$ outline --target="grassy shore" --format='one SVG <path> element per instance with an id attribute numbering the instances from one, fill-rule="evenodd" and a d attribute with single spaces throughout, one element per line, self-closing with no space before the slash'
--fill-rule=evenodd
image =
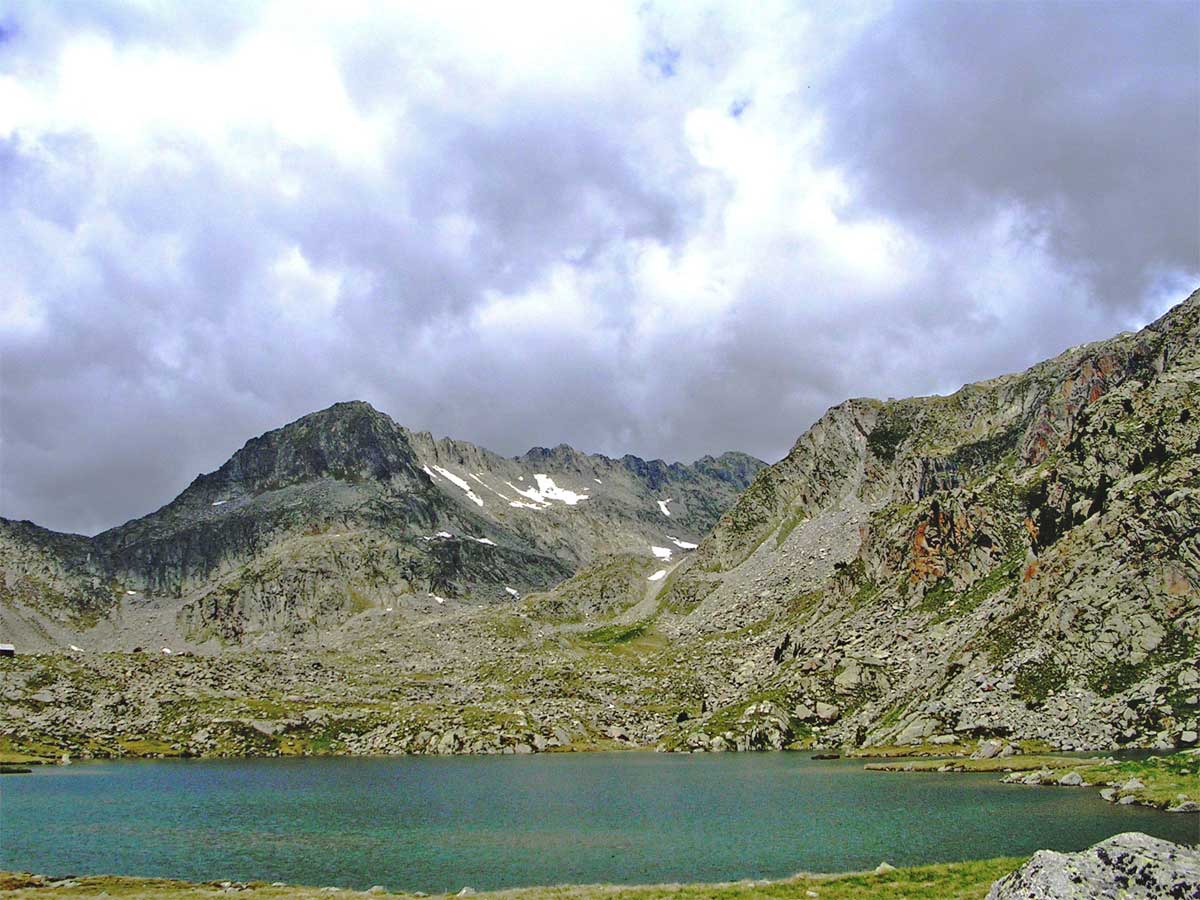
<path id="1" fill-rule="evenodd" d="M 476 894 L 482 900 L 581 900 L 586 897 L 610 900 L 654 900 L 661 897 L 676 900 L 752 900 L 786 900 L 790 898 L 832 900 L 982 900 L 993 882 L 1024 862 L 1020 857 L 903 868 L 880 874 L 804 875 L 777 881 L 747 881 L 713 884 L 626 886 L 600 885 L 538 887 Z M 105 896 L 111 900 L 199 900 L 237 893 L 249 900 L 315 900 L 320 896 L 362 900 L 386 900 L 390 897 L 412 897 L 418 895 L 382 892 L 330 891 L 309 887 L 272 885 L 264 883 L 213 882 L 197 884 L 176 881 L 105 876 L 76 878 L 57 882 L 37 876 L 7 873 L 0 875 L 0 896 L 6 900 L 75 900 Z"/>
<path id="2" fill-rule="evenodd" d="M 1200 803 L 1200 752 L 1189 750 L 1165 756 L 1120 761 L 1100 758 L 1085 759 L 1046 755 L 1022 756 L 987 759 L 952 758 L 930 759 L 891 759 L 885 762 L 867 763 L 867 770 L 907 772 L 993 772 L 1001 773 L 1030 772 L 1037 778 L 1028 784 L 1058 785 L 1063 777 L 1077 772 L 1083 785 L 1113 788 L 1110 798 L 1115 801 L 1130 798 L 1129 802 L 1165 809 L 1190 801 Z"/>

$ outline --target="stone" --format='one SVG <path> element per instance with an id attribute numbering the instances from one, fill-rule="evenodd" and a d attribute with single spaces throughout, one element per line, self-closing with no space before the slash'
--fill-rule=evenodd
<path id="1" fill-rule="evenodd" d="M 818 717 L 824 721 L 829 722 L 836 721 L 840 716 L 840 708 L 832 704 L 821 702 L 816 703 L 816 712 Z"/>
<path id="2" fill-rule="evenodd" d="M 1183 730 L 1180 735 L 1180 742 L 1186 744 L 1195 744 L 1200 736 L 1195 730 Z"/>
<path id="3" fill-rule="evenodd" d="M 464 886 L 455 896 L 461 897 L 465 896 L 469 896 L 473 895 L 477 893 L 475 889 L 469 886 Z"/>
<path id="4" fill-rule="evenodd" d="M 1114 802 L 1117 795 L 1116 789 L 1110 787 L 1102 789 L 1099 793 L 1102 799 L 1108 802 Z"/>
<path id="5" fill-rule="evenodd" d="M 992 739 L 981 742 L 976 751 L 972 754 L 972 758 L 985 760 L 995 758 L 999 756 L 1004 748 L 1003 743 L 998 740 Z"/>
<path id="6" fill-rule="evenodd" d="M 1165 812 L 1174 813 L 1200 813 L 1200 803 L 1190 800 L 1186 800 L 1167 808 Z"/>
<path id="7" fill-rule="evenodd" d="M 817 717 L 817 713 L 804 703 L 799 703 L 793 710 L 793 717 L 801 722 L 810 721 Z"/>
<path id="8" fill-rule="evenodd" d="M 1078 772 L 1073 771 L 1063 775 L 1058 779 L 1057 784 L 1064 786 L 1083 786 L 1084 780 Z"/>
<path id="9" fill-rule="evenodd" d="M 897 869 L 886 861 L 882 861 L 874 870 L 874 874 L 879 875 L 885 874 L 896 870 Z"/>
<path id="10" fill-rule="evenodd" d="M 371 894 L 386 893 L 386 888 L 381 885 L 373 885 L 367 889 L 367 893 Z"/>
<path id="11" fill-rule="evenodd" d="M 1173 897 L 1188 900 L 1200 896 L 1200 850 L 1135 832 L 1117 835 L 1078 853 L 1062 853 L 1047 850 L 1039 851 L 1021 868 L 993 883 L 986 900 L 1133 900 L 1141 898 Z"/>
<path id="12" fill-rule="evenodd" d="M 1129 779 L 1119 787 L 1121 792 L 1131 792 L 1143 790 L 1145 788 L 1145 784 L 1139 779 L 1135 777 Z"/>

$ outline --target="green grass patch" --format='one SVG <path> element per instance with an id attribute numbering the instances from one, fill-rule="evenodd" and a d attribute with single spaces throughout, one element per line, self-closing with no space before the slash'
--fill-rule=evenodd
<path id="1" fill-rule="evenodd" d="M 612 625 L 602 626 L 583 633 L 579 636 L 581 640 L 591 643 L 609 645 L 614 645 L 627 643 L 645 635 L 651 623 L 647 620 L 626 625 Z"/>

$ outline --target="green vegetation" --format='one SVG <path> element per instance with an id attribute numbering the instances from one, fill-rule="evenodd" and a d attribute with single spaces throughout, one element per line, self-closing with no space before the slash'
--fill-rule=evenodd
<path id="1" fill-rule="evenodd" d="M 1165 634 L 1159 645 L 1140 662 L 1134 663 L 1127 660 L 1119 660 L 1094 667 L 1088 674 L 1087 683 L 1092 690 L 1104 696 L 1110 696 L 1127 690 L 1147 677 L 1153 669 L 1163 664 L 1189 658 L 1198 642 L 1195 638 L 1191 639 L 1169 623 L 1164 626 Z"/>
<path id="2" fill-rule="evenodd" d="M 888 404 L 882 408 L 879 418 L 867 438 L 867 448 L 880 460 L 889 463 L 893 461 L 900 446 L 913 432 L 914 411 L 899 404 Z"/>
<path id="3" fill-rule="evenodd" d="M 1039 783 L 1054 785 L 1067 773 L 1078 773 L 1084 784 L 1092 786 L 1110 786 L 1116 789 L 1112 799 L 1130 797 L 1139 804 L 1165 808 L 1186 801 L 1200 802 L 1200 751 L 1185 751 L 1174 754 L 1138 760 L 1119 761 L 1098 758 L 1082 759 L 1049 755 L 1019 755 L 1005 758 L 981 759 L 948 758 L 926 759 L 901 759 L 865 765 L 868 770 L 902 772 L 1038 772 L 1043 775 Z"/>
<path id="4" fill-rule="evenodd" d="M 1051 658 L 1023 663 L 1017 670 L 1014 685 L 1016 693 L 1029 705 L 1041 705 L 1052 694 L 1066 686 L 1069 674 L 1065 667 Z"/>
<path id="5" fill-rule="evenodd" d="M 809 519 L 809 517 L 806 513 L 796 512 L 789 516 L 783 523 L 776 534 L 776 548 L 781 547 L 796 527 Z"/>
<path id="6" fill-rule="evenodd" d="M 995 772 L 1034 771 L 1044 769 L 1076 770 L 1083 766 L 1099 764 L 1101 759 L 1081 759 L 1053 756 L 1017 756 L 1004 758 L 980 759 L 963 758 L 907 759 L 865 764 L 864 769 L 875 771 L 934 772 L 940 771 L 961 772 Z"/>
<path id="7" fill-rule="evenodd" d="M 1006 559 L 963 591 L 956 591 L 948 579 L 940 579 L 927 591 L 919 606 L 923 611 L 936 613 L 934 621 L 942 621 L 953 616 L 961 616 L 971 612 L 996 593 L 1018 586 L 1022 560 L 1020 556 L 1015 555 Z"/>
<path id="8" fill-rule="evenodd" d="M 496 900 L 583 900 L 596 897 L 608 900 L 725 900 L 805 900 L 816 895 L 825 900 L 894 900 L 901 897 L 911 900 L 983 900 L 993 882 L 1017 868 L 1024 861 L 1021 857 L 901 868 L 881 874 L 801 875 L 779 881 L 747 881 L 719 884 L 623 886 L 615 885 L 560 886 L 525 888 L 475 895 Z M 166 880 L 106 876 L 71 879 L 73 886 L 47 887 L 43 879 L 17 874 L 0 875 L 0 894 L 12 900 L 73 900 L 104 895 L 114 900 L 197 900 L 228 895 L 219 882 L 196 884 Z M 316 889 L 253 882 L 239 887 L 239 893 L 254 900 L 304 900 L 317 894 Z M 340 891 L 338 897 L 384 900 L 388 897 L 410 897 L 415 895 Z"/>
<path id="9" fill-rule="evenodd" d="M 601 644 L 620 644 L 627 643 L 645 634 L 650 624 L 648 619 L 627 625 L 611 625 L 599 627 L 581 634 L 580 638 L 586 642 Z"/>
<path id="10" fill-rule="evenodd" d="M 1135 778 L 1146 786 L 1130 792 L 1139 802 L 1154 806 L 1164 807 L 1174 805 L 1184 800 L 1200 801 L 1200 753 L 1193 751 L 1146 759 L 1104 763 L 1080 772 L 1088 784 L 1121 784 Z"/>

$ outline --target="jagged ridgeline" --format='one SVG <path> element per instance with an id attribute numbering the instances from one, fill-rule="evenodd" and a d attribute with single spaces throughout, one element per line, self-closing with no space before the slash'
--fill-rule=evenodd
<path id="1" fill-rule="evenodd" d="M 97 627 L 104 646 L 128 648 L 162 634 L 184 645 L 270 639 L 335 625 L 369 609 L 392 606 L 404 597 L 494 603 L 552 586 L 602 554 L 677 555 L 697 542 L 764 464 L 746 454 L 728 453 L 688 465 L 583 454 L 564 445 L 508 459 L 467 443 L 408 431 L 364 402 L 339 403 L 249 441 L 215 472 L 198 476 L 181 495 L 160 510 L 91 538 L 53 533 L 27 522 L 0 521 L 0 560 L 6 575 L 0 600 L 0 632 L 25 648 L 60 648 Z M 160 630 L 148 635 L 140 623 L 151 620 Z"/>

